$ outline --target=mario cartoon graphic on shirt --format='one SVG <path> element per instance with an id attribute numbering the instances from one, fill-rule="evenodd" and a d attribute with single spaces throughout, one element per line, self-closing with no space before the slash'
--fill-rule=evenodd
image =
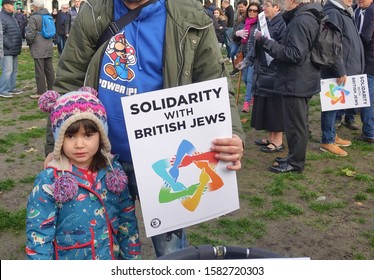
<path id="1" fill-rule="evenodd" d="M 108 45 L 106 52 L 110 58 L 112 62 L 105 65 L 104 70 L 106 74 L 110 76 L 115 80 L 120 79 L 124 81 L 131 81 L 135 76 L 134 72 L 129 68 L 129 65 L 133 65 L 136 63 L 135 50 L 126 40 L 124 34 L 117 34 L 116 36 L 112 37 Z"/>

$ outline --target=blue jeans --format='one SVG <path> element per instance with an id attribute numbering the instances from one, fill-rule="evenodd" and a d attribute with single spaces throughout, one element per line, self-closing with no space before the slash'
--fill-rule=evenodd
<path id="1" fill-rule="evenodd" d="M 242 78 L 243 82 L 246 84 L 246 92 L 244 101 L 247 102 L 248 102 L 251 100 L 252 94 L 253 76 L 253 72 L 254 72 L 253 66 L 246 66 L 242 71 Z"/>
<path id="2" fill-rule="evenodd" d="M 336 133 L 335 128 L 335 122 L 337 110 L 333 111 L 329 111 L 321 112 L 321 126 L 322 134 L 321 143 L 324 144 L 334 144 L 335 142 Z"/>
<path id="3" fill-rule="evenodd" d="M 341 109 L 343 110 L 338 110 L 336 116 L 336 120 L 342 121 L 343 117 L 344 114 L 344 121 L 346 124 L 353 123 L 355 121 L 355 117 L 356 111 L 355 109 Z"/>
<path id="4" fill-rule="evenodd" d="M 56 39 L 57 43 L 58 53 L 61 54 L 65 46 L 67 38 L 66 35 L 61 35 L 57 34 L 56 36 L 57 40 Z"/>
<path id="5" fill-rule="evenodd" d="M 180 237 L 173 233 L 166 233 L 154 236 L 151 237 L 156 256 L 159 257 L 179 250 L 188 247 L 187 237 L 184 228 L 180 232 Z M 136 179 L 134 169 L 132 164 L 128 163 L 122 162 L 122 166 L 128 177 L 128 187 L 131 195 L 133 199 L 139 198 L 138 193 Z"/>
<path id="6" fill-rule="evenodd" d="M 368 138 L 374 138 L 374 112 L 373 108 L 374 102 L 374 76 L 368 75 L 367 75 L 369 91 L 370 99 L 371 106 L 368 107 L 364 107 L 360 108 L 360 114 L 361 120 L 363 124 L 362 129 L 363 135 Z"/>
<path id="7" fill-rule="evenodd" d="M 16 56 L 4 56 L 1 60 L 2 74 L 0 78 L 0 92 L 9 92 L 15 89 L 16 87 L 16 80 L 18 72 L 18 57 Z"/>
<path id="8" fill-rule="evenodd" d="M 227 57 L 230 57 L 231 47 L 232 42 L 231 39 L 232 41 L 231 37 L 232 39 L 233 28 L 231 27 L 226 27 L 224 39 L 224 45 L 225 43 L 227 53 Z"/>
<path id="9" fill-rule="evenodd" d="M 236 55 L 240 47 L 240 44 L 232 43 L 230 46 L 230 57 L 232 60 L 233 62 L 234 60 Z"/>

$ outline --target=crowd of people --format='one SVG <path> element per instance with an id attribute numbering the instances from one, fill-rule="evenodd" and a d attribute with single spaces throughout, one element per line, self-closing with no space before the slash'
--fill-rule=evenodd
<path id="1" fill-rule="evenodd" d="M 227 61 L 233 62 L 233 70 L 229 75 L 236 75 L 240 70 L 246 87 L 246 92 L 241 112 L 248 113 L 252 107 L 251 127 L 270 132 L 267 138 L 255 140 L 255 144 L 260 146 L 261 152 L 272 153 L 282 152 L 286 149 L 281 136 L 285 133 L 288 147 L 288 156 L 284 158 L 277 157 L 269 170 L 273 172 L 302 172 L 304 168 L 306 151 L 310 134 L 308 116 L 309 100 L 320 91 L 320 79 L 336 78 L 337 85 L 345 85 L 347 76 L 363 74 L 367 74 L 371 102 L 373 102 L 373 84 L 372 80 L 373 68 L 373 0 L 357 0 L 355 4 L 350 0 L 332 0 L 324 1 L 323 5 L 315 1 L 302 0 L 272 1 L 263 0 L 261 6 L 256 1 L 248 3 L 244 0 L 238 0 L 236 10 L 236 19 L 231 39 L 231 44 L 225 46 L 230 49 Z M 358 110 L 362 121 L 362 134 L 354 139 L 374 144 L 374 128 L 373 105 L 361 108 L 321 112 L 321 139 L 320 150 L 343 158 L 349 154 L 341 147 L 348 147 L 353 143 L 336 135 L 336 129 L 342 124 L 353 130 L 360 130 L 355 121 Z M 317 35 L 318 27 L 323 15 L 328 15 L 330 23 L 340 30 L 340 43 L 343 49 L 341 60 L 336 62 L 332 67 L 317 67 L 310 59 L 310 53 Z M 264 10 L 271 39 L 260 36 L 261 32 L 260 27 L 256 20 L 260 9 Z M 238 51 L 245 57 L 242 61 L 238 60 Z"/>
<path id="2" fill-rule="evenodd" d="M 140 244 L 133 203 L 138 197 L 136 178 L 120 100 L 124 95 L 116 91 L 117 87 L 108 88 L 101 81 L 107 81 L 134 91 L 138 94 L 223 77 L 228 78 L 233 137 L 213 140 L 211 150 L 216 152 L 216 159 L 226 162 L 228 171 L 240 171 L 245 139 L 230 77 L 240 72 L 247 89 L 241 111 L 251 114 L 251 128 L 268 132 L 267 137 L 254 141 L 264 153 L 288 152 L 287 157 L 276 157 L 269 170 L 276 173 L 304 172 L 309 134 L 308 110 L 310 99 L 321 91 L 320 78 L 336 78 L 338 85 L 344 85 L 349 75 L 367 74 L 371 104 L 374 100 L 374 2 L 370 0 L 328 0 L 322 5 L 309 0 L 270 0 L 256 1 L 238 0 L 234 8 L 228 0 L 223 0 L 220 7 L 208 0 L 201 4 L 194 0 L 90 0 L 86 6 L 79 0 L 74 0 L 74 6 L 62 5 L 60 10 L 52 13 L 56 26 L 56 38 L 47 39 L 40 36 L 42 14 L 50 14 L 41 0 L 32 0 L 32 15 L 27 19 L 24 34 L 34 60 L 37 91 L 31 98 L 38 98 L 39 107 L 51 115 L 47 126 L 44 169 L 38 176 L 28 202 L 27 249 L 29 259 L 87 258 L 100 259 L 140 259 Z M 0 97 L 8 98 L 23 92 L 15 87 L 18 69 L 17 57 L 21 52 L 23 33 L 21 23 L 17 22 L 13 0 L 3 0 L 0 15 L 0 54 L 2 73 L 0 80 Z M 343 53 L 331 68 L 321 68 L 313 64 L 310 57 L 322 18 L 327 14 L 331 23 L 339 28 Z M 349 155 L 342 147 L 350 146 L 352 141 L 339 138 L 335 130 L 342 121 L 350 129 L 359 129 L 355 123 L 356 110 L 321 112 L 321 150 L 342 157 Z M 151 237 L 157 257 L 188 247 L 185 229 L 181 229 Z M 96 213 L 86 213 L 89 217 L 80 226 L 76 219 L 69 224 L 65 221 L 86 207 L 87 199 L 91 199 L 108 214 L 101 222 L 100 229 L 108 233 L 95 246 L 91 238 L 97 228 L 92 228 L 93 221 L 97 222 Z M 362 134 L 354 139 L 374 144 L 374 118 L 372 106 L 359 108 L 362 125 Z M 112 21 L 116 27 L 105 44 L 99 44 L 99 39 Z M 53 40 L 57 43 L 59 58 L 56 75 L 52 66 Z M 259 23 L 259 14 L 264 11 L 270 36 L 264 36 Z M 38 218 L 49 222 L 36 228 L 33 213 L 40 210 L 44 213 Z M 135 10 L 140 13 L 124 25 L 118 23 Z M 118 219 L 122 226 L 115 232 L 107 225 Z M 225 63 L 233 65 L 231 74 L 225 69 Z M 41 200 L 46 202 L 44 209 L 38 209 Z M 45 192 L 44 185 L 51 186 L 52 192 Z M 283 132 L 287 143 L 283 144 Z M 243 59 L 238 61 L 240 51 Z M 66 185 L 70 191 L 63 191 Z M 78 195 L 79 203 L 74 201 Z M 111 199 L 102 199 L 104 195 Z"/>
<path id="3" fill-rule="evenodd" d="M 31 11 L 28 16 L 25 10 L 19 7 L 15 9 L 16 0 L 3 0 L 0 14 L 2 23 L 1 36 L 2 43 L 0 48 L 6 57 L 1 61 L 2 69 L 0 92 L 0 97 L 9 98 L 24 92 L 15 87 L 18 70 L 18 56 L 21 52 L 23 41 L 29 46 L 31 55 L 34 60 L 36 87 L 36 92 L 29 97 L 37 100 L 47 89 L 52 89 L 55 77 L 52 61 L 54 45 L 57 45 L 59 57 L 61 55 L 70 31 L 80 7 L 85 1 L 77 0 L 72 1 L 73 6 L 71 7 L 67 4 L 62 4 L 60 10 L 55 9 L 51 14 L 46 8 L 44 0 L 34 0 L 31 4 Z M 53 38 L 45 39 L 39 34 L 42 27 L 42 15 L 52 15 L 55 23 L 56 33 Z"/>

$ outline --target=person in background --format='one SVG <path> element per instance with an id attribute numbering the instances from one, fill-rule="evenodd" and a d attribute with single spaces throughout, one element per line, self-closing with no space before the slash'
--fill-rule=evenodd
<path id="1" fill-rule="evenodd" d="M 244 24 L 243 29 L 236 31 L 236 36 L 242 37 L 241 44 L 241 50 L 243 55 L 246 59 L 239 63 L 236 67 L 237 69 L 242 70 L 242 79 L 246 86 L 246 91 L 243 106 L 241 111 L 247 114 L 250 110 L 250 106 L 253 105 L 252 95 L 253 81 L 253 62 L 255 41 L 254 37 L 254 33 L 257 27 L 258 15 L 261 11 L 261 5 L 257 2 L 251 2 L 248 6 L 245 20 Z"/>
<path id="2" fill-rule="evenodd" d="M 227 19 L 223 12 L 220 8 L 218 8 L 218 7 L 214 9 L 213 14 L 213 15 L 217 22 L 219 27 L 217 31 L 216 29 L 216 33 L 217 39 L 219 44 L 222 45 L 225 43 L 225 34 L 227 23 Z"/>
<path id="3" fill-rule="evenodd" d="M 282 95 L 283 105 L 283 113 L 284 125 L 289 152 L 287 157 L 283 158 L 277 157 L 269 170 L 274 173 L 303 172 L 306 159 L 306 152 L 309 138 L 308 123 L 308 116 L 309 102 L 313 95 L 320 93 L 321 88 L 320 83 L 321 73 L 320 69 L 311 62 L 310 56 L 310 52 L 316 39 L 319 29 L 319 21 L 323 18 L 322 7 L 319 3 L 310 3 L 310 0 L 286 0 L 284 4 L 285 11 L 282 16 L 286 24 L 286 30 L 281 43 L 264 37 L 260 32 L 256 32 L 255 36 L 259 45 L 275 59 L 279 61 L 277 72 L 277 79 L 273 87 Z"/>
<path id="4" fill-rule="evenodd" d="M 56 37 L 57 45 L 59 56 L 60 57 L 65 46 L 67 38 L 66 27 L 65 25 L 67 21 L 68 17 L 68 11 L 69 7 L 68 4 L 62 4 L 60 9 L 57 14 L 56 19 L 55 26 L 56 24 Z"/>
<path id="5" fill-rule="evenodd" d="M 58 12 L 58 9 L 57 8 L 53 8 L 53 10 L 51 14 L 54 20 L 56 20 Z"/>
<path id="6" fill-rule="evenodd" d="M 28 23 L 27 18 L 23 12 L 21 8 L 18 8 L 14 16 L 18 23 L 22 34 L 22 39 L 25 39 L 25 29 Z"/>
<path id="7" fill-rule="evenodd" d="M 269 133 L 267 138 L 263 139 L 259 139 L 255 141 L 256 145 L 261 146 L 260 150 L 269 153 L 280 152 L 284 151 L 283 138 L 284 125 L 283 118 L 283 105 L 282 96 L 274 85 L 278 78 L 277 71 L 279 61 L 276 59 L 272 59 L 269 64 L 265 51 L 257 46 L 255 49 L 255 61 L 253 82 L 254 84 L 254 97 L 255 101 L 253 107 L 251 121 L 251 126 L 257 130 L 267 130 Z M 267 24 L 271 39 L 281 44 L 286 28 L 286 24 L 282 17 L 282 0 L 265 0 L 262 7 L 267 20 Z"/>
<path id="8" fill-rule="evenodd" d="M 235 76 L 239 71 L 236 67 L 235 62 L 235 58 L 240 48 L 242 37 L 238 36 L 236 36 L 236 31 L 243 29 L 246 16 L 246 11 L 248 4 L 249 3 L 245 0 L 241 0 L 238 2 L 237 9 L 237 17 L 234 26 L 233 30 L 233 34 L 230 49 L 230 56 L 232 63 L 233 70 L 230 72 L 230 76 Z"/>
<path id="9" fill-rule="evenodd" d="M 36 94 L 29 96 L 34 99 L 38 99 L 47 89 L 49 90 L 53 89 L 53 85 L 55 76 L 52 60 L 53 54 L 53 38 L 47 39 L 43 37 L 40 33 L 42 26 L 42 15 L 49 14 L 48 10 L 44 6 L 44 0 L 34 0 L 32 3 L 33 13 L 30 17 L 28 26 L 26 28 L 26 41 L 30 48 L 30 53 L 34 60 L 35 70 L 35 78 L 36 82 L 37 90 Z"/>
<path id="10" fill-rule="evenodd" d="M 76 17 L 80 9 L 81 1 L 82 0 L 74 0 L 74 6 L 70 8 L 68 16 L 66 20 L 65 27 L 66 28 L 65 31 L 67 37 L 68 37 L 71 29 L 74 23 Z"/>
<path id="11" fill-rule="evenodd" d="M 1 64 L 1 60 L 4 56 L 3 40 L 3 35 L 2 22 L 0 19 L 0 66 Z"/>
<path id="12" fill-rule="evenodd" d="M 116 157 L 110 154 L 111 146 L 107 135 L 108 131 L 106 110 L 97 97 L 97 92 L 90 88 L 84 88 L 61 96 L 56 91 L 48 91 L 42 95 L 38 102 L 39 107 L 42 111 L 50 114 L 55 144 L 53 152 L 54 160 L 49 163 L 48 167 L 39 173 L 35 180 L 33 189 L 28 199 L 26 227 L 26 251 L 28 259 L 37 260 L 94 260 L 117 259 L 138 259 L 140 255 L 140 243 L 134 207 L 127 185 L 128 179 Z"/>
<path id="13" fill-rule="evenodd" d="M 355 124 L 355 120 L 356 110 L 354 109 L 347 109 L 343 110 L 338 110 L 336 114 L 335 127 L 336 128 L 340 127 L 342 124 L 351 130 L 359 130 L 359 127 Z M 343 118 L 344 116 L 344 120 L 343 122 Z"/>
<path id="14" fill-rule="evenodd" d="M 2 72 L 0 78 L 0 97 L 9 98 L 16 94 L 20 94 L 24 91 L 16 89 L 16 82 L 18 71 L 18 55 L 20 55 L 22 47 L 22 35 L 17 21 L 13 16 L 15 10 L 14 6 L 15 0 L 2 0 L 2 9 L 0 12 L 0 19 L 2 23 L 3 47 L 4 55 L 1 60 L 1 64 Z"/>
<path id="15" fill-rule="evenodd" d="M 227 19 L 227 24 L 225 32 L 224 43 L 226 47 L 227 54 L 227 58 L 225 58 L 225 62 L 229 62 L 230 60 L 230 52 L 232 36 L 234 24 L 234 20 L 235 14 L 234 9 L 231 4 L 230 6 L 230 2 L 229 0 L 226 0 L 222 1 L 222 8 Z"/>
<path id="16" fill-rule="evenodd" d="M 365 65 L 364 56 L 364 52 L 361 40 L 353 19 L 352 0 L 328 0 L 324 6 L 323 10 L 329 17 L 329 22 L 338 27 L 341 32 L 342 40 L 342 61 L 337 61 L 331 68 L 321 68 L 321 75 L 323 79 L 333 78 L 337 78 L 337 85 L 345 85 L 347 76 L 363 74 Z M 348 153 L 340 147 L 347 147 L 351 145 L 351 141 L 342 139 L 337 136 L 335 128 L 336 115 L 337 111 L 334 111 L 329 111 L 321 112 L 321 127 L 322 135 L 321 139 L 320 150 L 324 152 L 328 152 L 339 157 L 344 157 L 348 155 Z"/>
<path id="17" fill-rule="evenodd" d="M 368 89 L 370 97 L 371 106 L 360 108 L 360 115 L 362 123 L 362 134 L 354 138 L 354 140 L 365 141 L 363 142 L 374 144 L 374 111 L 373 107 L 374 101 L 374 4 L 373 0 L 357 0 L 357 7 L 355 11 L 355 20 L 362 43 L 363 44 L 365 61 L 365 68 L 364 73 L 367 74 L 368 84 Z"/>
<path id="18" fill-rule="evenodd" d="M 213 13 L 216 7 L 217 6 L 210 1 L 211 0 L 207 0 L 204 2 L 204 6 L 206 10 L 206 12 L 207 12 L 209 16 L 213 18 Z"/>
<path id="19" fill-rule="evenodd" d="M 212 140 L 211 151 L 216 151 L 216 158 L 226 163 L 226 168 L 230 171 L 240 170 L 243 153 L 244 135 L 235 100 L 235 93 L 225 70 L 221 52 L 217 45 L 217 41 L 211 18 L 205 12 L 203 5 L 195 0 L 152 1 L 126 0 L 90 0 L 90 4 L 86 3 L 78 14 L 65 48 L 59 61 L 55 85 L 55 89 L 63 93 L 76 89 L 84 85 L 98 89 L 100 99 L 103 103 L 108 113 L 109 137 L 111 141 L 113 154 L 119 154 L 119 158 L 129 178 L 129 188 L 133 198 L 137 199 L 137 186 L 121 103 L 121 98 L 132 95 L 224 77 L 228 79 L 233 133 L 232 137 L 216 139 Z M 185 230 L 181 229 L 151 237 L 157 257 L 185 248 L 188 244 Z M 98 47 L 95 43 L 109 23 L 118 19 L 142 4 L 149 4 L 141 9 L 138 17 L 111 37 L 107 43 Z M 51 130 L 47 127 L 46 144 L 46 162 L 50 161 L 53 141 Z M 119 76 L 112 66 L 117 61 L 127 61 L 126 76 Z M 104 80 L 116 86 L 111 88 L 105 86 Z M 100 24 L 95 20 L 99 15 L 101 19 Z M 126 92 L 117 92 L 122 88 L 126 88 Z"/>

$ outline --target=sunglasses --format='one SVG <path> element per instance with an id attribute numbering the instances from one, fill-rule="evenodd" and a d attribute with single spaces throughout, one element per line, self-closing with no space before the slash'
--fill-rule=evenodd
<path id="1" fill-rule="evenodd" d="M 258 10 L 256 9 L 257 10 L 252 9 L 248 9 L 248 12 L 256 12 L 257 14 Z"/>

